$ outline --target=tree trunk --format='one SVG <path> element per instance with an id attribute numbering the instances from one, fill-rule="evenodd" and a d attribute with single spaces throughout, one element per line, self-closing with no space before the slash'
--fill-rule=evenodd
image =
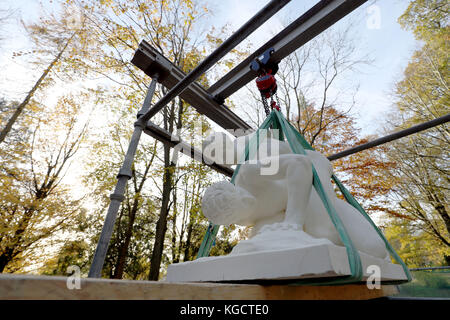
<path id="1" fill-rule="evenodd" d="M 155 240 L 151 258 L 149 280 L 157 281 L 159 277 L 159 273 L 164 245 L 164 241 L 167 228 L 167 219 L 169 208 L 169 203 L 172 186 L 172 172 L 174 165 L 170 161 L 170 147 L 164 144 L 164 150 L 165 166 L 162 196 L 162 200 L 160 214 L 159 218 L 157 222 L 155 236 Z"/>
<path id="2" fill-rule="evenodd" d="M 5 252 L 1 255 L 0 256 L 0 273 L 4 273 L 3 272 L 5 268 L 12 259 L 12 257 L 13 249 L 9 247 L 10 248 L 6 248 Z"/>
<path id="3" fill-rule="evenodd" d="M 178 263 L 179 261 L 182 242 L 180 242 L 180 246 L 181 247 L 177 248 L 176 243 L 176 224 L 175 220 L 176 218 L 174 216 L 172 227 L 172 263 Z"/>
<path id="4" fill-rule="evenodd" d="M 75 34 L 73 34 L 67 41 L 65 45 L 54 59 L 48 66 L 44 71 L 40 78 L 37 81 L 33 87 L 29 92 L 23 101 L 17 108 L 10 119 L 8 121 L 4 129 L 0 133 L 0 144 L 4 141 L 7 135 L 16 121 L 19 116 L 30 101 L 32 97 L 39 87 L 48 74 L 59 60 L 69 44 Z"/>
<path id="5" fill-rule="evenodd" d="M 174 186 L 173 190 L 172 188 L 173 194 L 173 201 L 174 207 L 172 219 L 172 249 L 172 263 L 177 263 L 179 262 L 181 249 L 176 247 L 176 229 L 177 209 L 177 193 L 176 186 Z M 182 244 L 182 233 L 180 236 L 180 248 Z"/>
<path id="6" fill-rule="evenodd" d="M 117 279 L 122 279 L 125 266 L 126 259 L 128 255 L 129 246 L 133 232 L 133 228 L 136 215 L 138 208 L 138 199 L 136 196 L 133 204 L 132 209 L 130 213 L 129 220 L 125 234 L 125 238 L 123 243 L 119 250 L 119 255 L 118 255 L 116 267 L 112 278 Z"/>
<path id="7" fill-rule="evenodd" d="M 443 220 L 447 231 L 450 236 L 450 217 L 446 210 L 445 206 L 442 201 L 439 203 L 434 205 L 434 206 L 436 210 Z"/>
<path id="8" fill-rule="evenodd" d="M 17 245 L 22 243 L 22 237 L 28 226 L 32 216 L 35 210 L 34 208 L 29 208 L 22 218 L 11 242 L 13 246 L 8 245 L 0 256 L 0 273 L 2 273 L 4 269 L 13 259 L 16 256 L 24 250 Z"/>
<path id="9" fill-rule="evenodd" d="M 187 238 L 185 244 L 184 256 L 183 261 L 185 262 L 190 260 L 190 250 L 191 240 L 193 228 L 193 223 L 191 222 L 190 221 L 188 227 Z"/>
<path id="10" fill-rule="evenodd" d="M 170 147 L 164 144 L 164 161 L 165 167 L 163 179 L 162 201 L 161 206 L 160 215 L 156 226 L 154 247 L 153 248 L 150 265 L 149 280 L 156 281 L 159 279 L 159 274 L 164 246 L 164 242 L 167 229 L 167 219 L 169 211 L 169 205 L 170 195 L 172 191 L 172 177 L 173 171 L 176 165 L 170 158 Z M 170 110 L 167 106 L 164 112 L 164 129 L 165 129 L 172 133 L 174 129 L 174 123 L 176 122 L 175 115 L 175 101 L 173 101 Z M 181 117 L 183 113 L 183 103 L 180 98 L 178 101 L 178 114 L 177 129 L 181 129 L 182 125 Z"/>

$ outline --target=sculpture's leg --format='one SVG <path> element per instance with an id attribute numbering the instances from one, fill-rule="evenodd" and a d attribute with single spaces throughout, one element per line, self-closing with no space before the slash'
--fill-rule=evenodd
<path id="1" fill-rule="evenodd" d="M 279 161 L 278 170 L 271 175 L 261 175 L 261 164 L 244 164 L 238 176 L 237 184 L 242 185 L 247 189 L 251 190 L 264 187 L 276 180 L 285 180 L 287 184 L 288 193 L 285 216 L 285 222 L 295 224 L 304 225 L 306 213 L 306 208 L 309 201 L 312 185 L 312 165 L 310 160 L 307 156 L 294 154 L 285 154 L 278 157 L 271 157 L 269 161 Z M 273 188 L 277 187 L 274 184 Z"/>
<path id="2" fill-rule="evenodd" d="M 309 200 L 312 187 L 312 178 L 313 180 L 311 160 L 305 156 L 297 155 L 286 161 L 286 165 L 280 164 L 280 168 L 285 167 L 286 169 L 286 176 L 288 191 L 288 198 L 285 216 L 285 222 L 288 223 L 298 224 L 303 227 L 306 217 L 306 210 Z"/>

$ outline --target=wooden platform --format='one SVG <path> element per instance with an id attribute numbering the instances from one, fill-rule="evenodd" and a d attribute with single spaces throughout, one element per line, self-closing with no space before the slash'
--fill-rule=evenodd
<path id="1" fill-rule="evenodd" d="M 106 300 L 356 300 L 377 298 L 398 293 L 396 286 L 383 286 L 379 289 L 370 290 L 364 285 L 326 286 L 296 286 L 274 285 L 265 286 L 259 285 L 203 283 L 172 283 L 148 281 L 139 281 L 81 278 L 80 289 L 68 289 L 66 277 L 35 276 L 23 275 L 0 274 L 0 300 Z"/>

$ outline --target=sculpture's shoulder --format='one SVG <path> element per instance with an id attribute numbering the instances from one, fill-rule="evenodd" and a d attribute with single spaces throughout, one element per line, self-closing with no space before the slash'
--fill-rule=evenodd
<path id="1" fill-rule="evenodd" d="M 332 165 L 330 161 L 326 156 L 321 153 L 317 151 L 311 150 L 306 150 L 307 155 L 311 160 L 314 165 L 315 168 L 323 174 L 328 175 L 330 178 L 333 173 L 333 169 Z"/>

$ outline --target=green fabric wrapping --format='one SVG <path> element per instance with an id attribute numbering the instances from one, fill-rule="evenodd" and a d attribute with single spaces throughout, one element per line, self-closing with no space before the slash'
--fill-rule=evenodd
<path id="1" fill-rule="evenodd" d="M 363 276 L 362 264 L 359 253 L 354 245 L 345 228 L 323 188 L 316 170 L 313 165 L 313 185 L 323 203 L 325 208 L 343 243 L 346 248 L 351 275 L 336 277 L 316 279 L 301 279 L 291 283 L 291 285 L 337 285 L 360 282 Z M 243 161 L 241 160 L 237 166 L 230 183 L 234 183 L 236 177 L 243 162 L 249 159 L 250 146 L 253 146 L 256 139 L 256 151 L 259 145 L 259 136 L 260 130 L 271 128 L 280 130 L 279 140 L 284 140 L 284 136 L 294 153 L 306 155 L 306 150 L 314 150 L 305 139 L 282 115 L 279 111 L 273 110 L 263 123 L 249 142 L 245 149 Z M 382 233 L 373 222 L 364 210 L 334 174 L 332 177 L 347 201 L 359 211 L 370 223 L 385 243 L 387 250 L 402 267 L 409 281 L 411 280 L 411 276 L 407 267 L 391 246 Z M 198 258 L 208 256 L 216 235 L 220 226 L 214 225 L 210 223 L 199 251 Z M 392 283 L 399 283 L 399 281 L 395 281 Z"/>

